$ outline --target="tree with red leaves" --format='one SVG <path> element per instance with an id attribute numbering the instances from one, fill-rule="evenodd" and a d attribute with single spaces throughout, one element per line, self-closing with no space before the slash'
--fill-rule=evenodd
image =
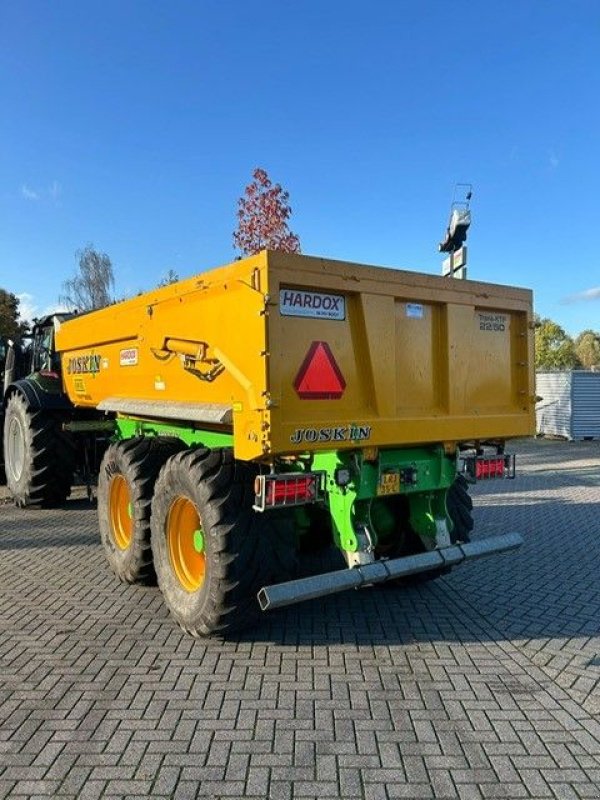
<path id="1" fill-rule="evenodd" d="M 282 188 L 280 184 L 273 184 L 264 169 L 256 168 L 253 173 L 253 181 L 246 186 L 244 196 L 239 199 L 237 212 L 238 226 L 233 235 L 234 246 L 245 256 L 256 254 L 263 249 L 268 249 L 291 253 L 301 253 L 299 237 L 288 229 L 288 221 L 292 212 L 288 202 L 290 194 Z"/>

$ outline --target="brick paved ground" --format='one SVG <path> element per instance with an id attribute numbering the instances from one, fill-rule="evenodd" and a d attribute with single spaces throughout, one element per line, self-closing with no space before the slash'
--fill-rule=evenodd
<path id="1" fill-rule="evenodd" d="M 518 553 L 469 564 L 425 587 L 399 590 L 387 587 L 350 593 L 269 615 L 261 628 L 236 642 L 196 641 L 183 635 L 168 617 L 157 590 L 122 586 L 109 573 L 98 543 L 95 513 L 83 499 L 71 501 L 65 510 L 23 513 L 0 505 L 0 798 L 198 797 L 232 798 L 600 798 L 600 445 L 537 442 L 519 446 L 521 476 L 516 482 L 494 483 L 476 490 L 478 535 L 514 529 L 524 532 L 526 543 Z"/>

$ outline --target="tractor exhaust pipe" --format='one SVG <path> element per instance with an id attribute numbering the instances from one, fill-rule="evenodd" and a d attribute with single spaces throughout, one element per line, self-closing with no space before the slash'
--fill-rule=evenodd
<path id="1" fill-rule="evenodd" d="M 457 565 L 468 559 L 474 559 L 517 549 L 524 541 L 519 533 L 506 533 L 467 543 L 451 546 L 391 560 L 381 560 L 357 567 L 330 572 L 264 587 L 259 590 L 257 597 L 261 610 L 265 611 L 371 584 L 382 583 L 392 579 L 409 576 L 447 566 Z"/>

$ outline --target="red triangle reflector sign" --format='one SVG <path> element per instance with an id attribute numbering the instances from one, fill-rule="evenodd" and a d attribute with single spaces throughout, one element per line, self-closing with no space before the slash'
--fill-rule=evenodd
<path id="1" fill-rule="evenodd" d="M 294 382 L 294 388 L 301 399 L 337 399 L 341 398 L 346 387 L 346 382 L 335 359 L 328 343 L 323 341 L 313 341 L 301 366 Z"/>

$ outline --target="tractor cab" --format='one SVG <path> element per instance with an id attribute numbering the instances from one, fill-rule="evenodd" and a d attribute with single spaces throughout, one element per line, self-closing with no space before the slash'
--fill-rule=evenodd
<path id="1" fill-rule="evenodd" d="M 27 375 L 38 373 L 46 374 L 54 372 L 57 376 L 60 372 L 60 359 L 55 349 L 55 333 L 63 321 L 73 318 L 76 314 L 67 312 L 59 312 L 35 320 L 31 330 L 31 336 L 25 344 L 23 351 Z"/>
<path id="2" fill-rule="evenodd" d="M 5 369 L 6 357 L 9 345 L 9 341 L 8 337 L 2 336 L 0 338 L 0 377 L 3 377 L 4 369 Z"/>
<path id="3" fill-rule="evenodd" d="M 35 321 L 32 331 L 32 339 L 28 350 L 29 373 L 59 373 L 60 367 L 60 360 L 54 348 L 54 337 L 57 326 L 65 319 L 71 318 L 73 314 L 54 314 Z"/>
<path id="4" fill-rule="evenodd" d="M 22 337 L 20 341 L 16 342 L 6 335 L 0 338 L 0 409 L 2 406 L 2 401 L 7 388 L 12 383 L 27 374 L 25 367 L 24 351 L 29 347 L 30 337 Z"/>
<path id="5" fill-rule="evenodd" d="M 0 385 L 2 398 L 6 393 L 8 387 L 16 381 L 31 376 L 37 380 L 60 382 L 60 359 L 54 348 L 54 339 L 55 331 L 62 321 L 72 318 L 74 314 L 66 312 L 59 312 L 35 320 L 29 335 L 23 337 L 17 342 L 5 337 L 0 338 L 0 376 L 2 380 Z"/>

